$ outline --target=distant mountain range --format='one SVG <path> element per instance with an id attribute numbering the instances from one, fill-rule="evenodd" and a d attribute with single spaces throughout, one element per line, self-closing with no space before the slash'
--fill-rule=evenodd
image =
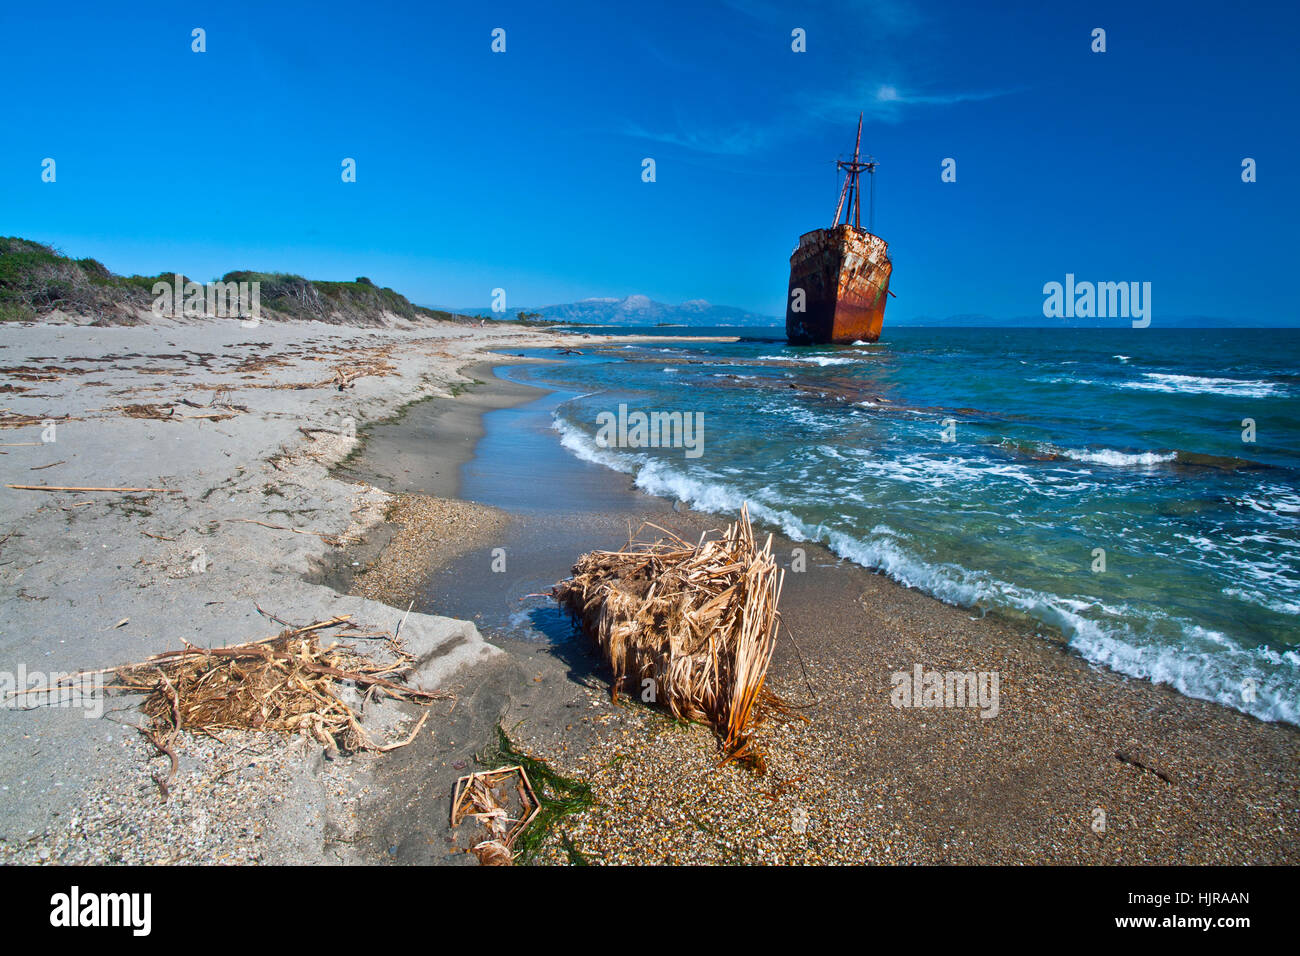
<path id="1" fill-rule="evenodd" d="M 513 307 L 504 315 L 485 308 L 450 310 L 459 314 L 499 319 L 516 319 L 520 312 L 554 322 L 590 325 L 630 326 L 678 325 L 697 327 L 783 327 L 784 317 L 754 313 L 736 307 L 713 304 L 701 299 L 687 301 L 676 305 L 658 302 L 644 295 L 635 294 L 630 296 L 588 298 L 576 302 L 538 307 Z M 1089 318 L 1055 319 L 1034 315 L 999 317 L 982 314 L 962 314 L 942 317 L 928 316 L 891 320 L 886 316 L 886 327 L 1086 328 L 1131 328 L 1131 320 L 1126 318 Z M 1275 325 L 1254 321 L 1190 315 L 1163 315 L 1155 313 L 1150 328 L 1215 328 L 1292 327 L 1294 322 L 1280 322 Z"/>
<path id="2" fill-rule="evenodd" d="M 540 315 L 544 320 L 595 325 L 640 326 L 669 325 L 706 326 L 775 326 L 783 324 L 783 318 L 754 313 L 735 307 L 712 304 L 704 300 L 692 300 L 675 305 L 658 302 L 644 295 L 635 294 L 624 297 L 603 297 L 583 299 L 577 302 L 536 307 L 512 307 L 504 316 L 489 309 L 456 309 L 458 313 L 484 316 L 490 318 L 515 318 L 521 312 Z"/>

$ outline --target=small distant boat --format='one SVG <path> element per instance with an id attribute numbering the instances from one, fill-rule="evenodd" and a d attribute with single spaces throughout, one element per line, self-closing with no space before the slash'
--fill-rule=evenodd
<path id="1" fill-rule="evenodd" d="M 787 338 L 791 344 L 846 344 L 878 341 L 881 332 L 892 269 L 885 240 L 874 234 L 874 160 L 860 162 L 862 118 L 861 114 L 852 162 L 837 161 L 837 168 L 847 171 L 831 229 L 816 229 L 801 236 L 798 245 L 791 256 L 786 321 Z M 869 229 L 860 227 L 860 174 L 865 170 L 870 177 Z"/>

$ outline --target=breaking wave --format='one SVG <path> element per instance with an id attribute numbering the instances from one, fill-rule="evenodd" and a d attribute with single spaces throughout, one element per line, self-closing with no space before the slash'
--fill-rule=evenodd
<path id="1" fill-rule="evenodd" d="M 1117 468 L 1149 468 L 1182 460 L 1178 451 L 1131 452 L 1102 448 L 1067 448 L 1044 442 L 1018 442 L 1004 439 L 998 446 L 1038 459 L 1053 460 L 1065 459 L 1082 463 Z"/>
<path id="2" fill-rule="evenodd" d="M 764 355 L 757 358 L 761 361 L 773 361 L 796 362 L 807 364 L 812 364 L 823 367 L 838 365 L 848 365 L 855 364 L 859 359 L 845 357 L 827 356 L 801 356 L 779 355 Z"/>
<path id="3" fill-rule="evenodd" d="M 1200 394 L 1242 398 L 1262 398 L 1283 397 L 1289 394 L 1288 389 L 1280 383 L 1263 380 L 1237 379 L 1163 373 L 1142 373 L 1143 378 L 1139 380 L 1108 380 L 1059 376 L 1034 379 L 1045 384 L 1067 384 L 1097 386 L 1164 393 L 1193 395 Z"/>
<path id="4" fill-rule="evenodd" d="M 1215 377 L 1147 372 L 1143 374 L 1145 381 L 1122 382 L 1120 387 L 1156 391 L 1189 394 L 1213 394 L 1229 396 L 1261 398 L 1286 394 L 1286 389 L 1277 383 L 1257 380 L 1243 380 Z"/>
<path id="5" fill-rule="evenodd" d="M 876 524 L 864 538 L 827 525 L 807 523 L 784 502 L 773 499 L 771 486 L 751 492 L 718 476 L 690 474 L 666 459 L 596 446 L 593 438 L 557 412 L 551 426 L 559 433 L 561 444 L 578 458 L 631 475 L 636 486 L 646 493 L 684 501 L 697 510 L 734 516 L 746 502 L 754 519 L 779 528 L 791 540 L 821 543 L 841 557 L 957 606 L 998 607 L 1020 612 L 1062 631 L 1072 647 L 1088 660 L 1127 675 L 1169 685 L 1185 695 L 1231 707 L 1264 720 L 1300 724 L 1300 705 L 1291 689 L 1300 685 L 1300 654 L 1263 647 L 1246 647 L 1224 634 L 1154 609 L 1107 606 L 1096 600 L 1064 596 L 1021 587 L 957 564 L 929 562 L 907 549 L 904 535 L 884 524 Z M 1137 455 L 1104 449 L 1074 453 L 1104 464 L 1147 464 L 1147 453 Z M 1143 632 L 1142 625 L 1161 621 L 1176 626 L 1182 635 L 1182 646 L 1173 646 Z M 1174 453 L 1158 453 L 1160 461 L 1172 460 Z M 1242 694 L 1249 680 L 1254 694 Z"/>
<path id="6" fill-rule="evenodd" d="M 1126 467 L 1149 467 L 1175 461 L 1178 457 L 1176 452 L 1153 452 L 1131 453 L 1108 449 L 1060 449 L 1062 457 L 1081 462 L 1119 468 Z"/>

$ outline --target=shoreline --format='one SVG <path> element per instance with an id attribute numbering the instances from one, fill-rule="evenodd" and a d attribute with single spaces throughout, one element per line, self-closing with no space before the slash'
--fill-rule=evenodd
<path id="1" fill-rule="evenodd" d="M 812 703 L 810 723 L 762 730 L 771 768 L 765 781 L 734 767 L 714 768 L 712 737 L 700 727 L 681 728 L 639 703 L 610 706 L 602 669 L 587 652 L 585 637 L 565 637 L 563 623 L 540 612 L 534 624 L 547 638 L 522 639 L 501 628 L 502 614 L 486 614 L 485 635 L 555 688 L 552 701 L 582 699 L 590 712 L 575 723 L 536 701 L 508 710 L 523 749 L 594 785 L 596 805 L 556 827 L 543 858 L 566 863 L 574 855 L 620 862 L 1172 863 L 1297 862 L 1300 854 L 1288 836 L 1300 798 L 1293 769 L 1300 760 L 1300 732 L 1094 666 L 1039 627 L 991 613 L 982 618 L 838 558 L 820 545 L 793 542 L 777 533 L 777 553 L 804 548 L 809 572 L 788 575 L 781 607 L 798 643 L 780 639 L 769 676 L 773 690 L 798 706 Z M 557 535 L 558 522 L 526 506 L 512 511 L 507 531 L 489 541 L 521 554 L 525 567 L 505 587 L 535 584 L 587 549 L 620 545 L 619 530 L 646 517 L 688 537 L 727 522 L 726 517 L 673 510 L 670 502 L 632 490 L 628 476 L 601 468 L 608 484 L 628 487 L 624 510 L 588 513 L 568 539 Z M 999 673 L 1002 706 L 992 720 L 962 709 L 900 709 L 890 705 L 891 675 L 915 669 Z M 492 606 L 490 577 L 452 561 L 417 598 L 439 607 L 437 580 L 480 583 L 458 606 Z M 795 812 L 807 813 L 808 832 L 796 835 L 789 822 Z M 556 454 L 570 457 L 552 436 Z"/>
<path id="2" fill-rule="evenodd" d="M 321 568 L 382 521 L 393 497 L 368 484 L 343 481 L 332 472 L 356 445 L 355 428 L 390 418 L 421 397 L 452 398 L 468 382 L 457 370 L 490 357 L 489 348 L 586 346 L 606 339 L 516 328 L 432 323 L 349 327 L 316 322 L 269 322 L 250 328 L 233 319 L 100 326 L 58 321 L 9 323 L 0 350 L 0 373 L 5 385 L 0 473 L 8 485 L 167 489 L 167 493 L 1 490 L 0 589 L 9 612 L 0 633 L 0 670 L 8 674 L 65 673 L 122 665 L 182 646 L 217 647 L 255 639 L 280 629 L 267 615 L 302 623 L 350 613 L 356 623 L 390 631 L 397 626 L 418 662 L 412 679 L 427 689 L 456 689 L 460 674 L 491 673 L 505 658 L 470 622 L 414 613 L 320 585 Z M 232 732 L 219 742 L 182 732 L 176 749 L 180 767 L 164 799 L 154 778 L 169 763 L 136 731 L 139 698 L 109 694 L 100 720 L 86 708 L 24 707 L 7 698 L 0 715 L 0 860 L 23 863 L 270 862 L 353 862 L 364 821 L 357 807 L 374 793 L 375 754 L 328 755 L 304 738 Z M 389 700 L 365 705 L 362 723 L 382 741 L 407 732 L 418 714 Z"/>
<path id="3" fill-rule="evenodd" d="M 0 370 L 20 387 L 4 402 L 11 415 L 58 419 L 58 443 L 3 449 L 0 468 L 9 483 L 177 487 L 179 495 L 81 496 L 7 491 L 0 582 L 12 611 L 0 637 L 5 663 L 67 669 L 122 664 L 188 641 L 209 647 L 261 637 L 269 626 L 255 606 L 301 621 L 343 613 L 391 629 L 418 599 L 401 632 L 420 642 L 426 684 L 454 694 L 412 746 L 384 755 L 326 756 L 302 740 L 238 733 L 223 743 L 185 737 L 173 798 L 161 804 L 151 774 L 166 765 L 131 728 L 136 700 L 112 697 L 107 722 L 64 710 L 0 711 L 1 857 L 13 862 L 475 862 L 446 830 L 449 789 L 506 727 L 516 747 L 591 785 L 595 803 L 552 828 L 537 862 L 1294 862 L 1300 733 L 1097 668 L 1013 623 L 951 607 L 806 543 L 808 573 L 788 575 L 783 609 L 798 641 L 779 640 L 770 685 L 812 721 L 761 729 L 771 768 L 765 778 L 732 766 L 716 769 L 712 735 L 627 699 L 613 706 L 602 666 L 558 612 L 517 596 L 548 589 L 584 549 L 618 546 L 644 517 L 691 537 L 726 521 L 634 490 L 629 477 L 573 458 L 544 425 L 548 394 L 480 373 L 521 363 L 508 350 L 610 341 L 530 330 L 447 327 L 356 329 L 295 322 L 249 330 L 214 322 L 106 328 L 25 324 L 0 345 Z M 963 709 L 898 709 L 889 705 L 890 674 L 913 667 L 1000 672 L 1002 703 L 996 719 Z M 370 564 L 382 579 L 396 566 L 419 571 L 386 591 L 346 595 Z M 383 703 L 366 716 L 388 739 L 409 729 L 411 709 Z M 331 363 L 363 372 L 347 392 L 330 384 Z M 563 475 L 564 505 L 546 507 L 547 476 Z M 536 508 L 502 507 L 515 487 L 533 495 Z M 508 572 L 489 571 L 491 549 L 505 546 Z M 18 443 L 36 434 L 25 419 L 6 432 Z M 202 576 L 189 571 L 196 548 L 209 560 Z M 795 812 L 806 814 L 806 832 L 791 827 Z M 779 554 L 797 545 L 777 534 Z M 1097 809 L 1109 827 L 1093 830 Z"/>

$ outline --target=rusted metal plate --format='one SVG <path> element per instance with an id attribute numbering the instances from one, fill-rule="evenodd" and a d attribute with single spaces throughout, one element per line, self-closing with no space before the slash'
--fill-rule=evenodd
<path id="1" fill-rule="evenodd" d="M 818 229 L 803 235 L 791 258 L 791 269 L 787 301 L 786 330 L 788 339 L 794 344 L 849 344 L 856 341 L 874 342 L 880 337 L 892 264 L 887 255 L 887 243 L 877 236 L 843 223 L 831 229 Z"/>

